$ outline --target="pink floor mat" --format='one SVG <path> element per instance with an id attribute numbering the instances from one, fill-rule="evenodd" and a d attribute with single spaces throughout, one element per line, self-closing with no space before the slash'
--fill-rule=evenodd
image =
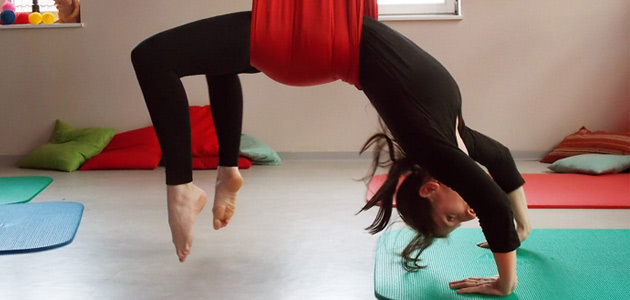
<path id="1" fill-rule="evenodd" d="M 625 209 L 630 208 L 630 174 L 626 173 L 620 174 L 611 174 L 594 176 L 590 175 L 572 174 L 544 173 L 546 174 L 522 174 L 526 182 L 524 187 L 529 208 L 590 208 L 613 209 Z M 371 199 L 386 179 L 386 174 L 374 176 L 368 185 L 367 200 Z"/>

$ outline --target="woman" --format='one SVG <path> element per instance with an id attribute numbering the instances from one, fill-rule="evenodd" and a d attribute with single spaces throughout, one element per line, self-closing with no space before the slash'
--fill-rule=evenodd
<path id="1" fill-rule="evenodd" d="M 363 209 L 368 209 L 381 201 L 379 215 L 370 228 L 375 233 L 385 228 L 391 215 L 395 184 L 403 174 L 406 178 L 396 195 L 399 215 L 418 234 L 403 253 L 406 268 L 413 271 L 419 269 L 419 254 L 436 238 L 446 236 L 461 223 L 478 216 L 499 271 L 499 275 L 491 278 L 472 278 L 450 283 L 458 292 L 509 295 L 516 286 L 516 249 L 530 230 L 521 178 L 507 149 L 495 141 L 466 127 L 461 114 L 461 100 L 457 84 L 442 65 L 408 39 L 376 20 L 359 15 L 359 57 L 351 56 L 358 61 L 357 86 L 363 90 L 394 137 L 377 134 L 365 145 L 364 150 L 376 143 L 379 153 L 386 144 L 392 154 L 388 182 Z M 190 252 L 195 218 L 205 205 L 206 193 L 192 183 L 188 105 L 180 77 L 205 73 L 207 79 L 213 116 L 219 140 L 220 159 L 213 208 L 215 230 L 225 227 L 234 213 L 236 198 L 243 181 L 236 166 L 242 119 L 242 95 L 238 74 L 260 72 L 250 62 L 250 40 L 259 32 L 252 32 L 252 12 L 242 12 L 205 19 L 163 32 L 144 41 L 132 51 L 132 61 L 162 148 L 166 174 L 169 221 L 177 254 L 183 263 Z M 488 176 L 474 161 L 486 166 L 493 178 Z M 255 22 L 261 21 L 254 10 Z M 393 154 L 397 148 L 403 150 L 397 155 Z M 375 166 L 381 163 L 376 156 Z"/>

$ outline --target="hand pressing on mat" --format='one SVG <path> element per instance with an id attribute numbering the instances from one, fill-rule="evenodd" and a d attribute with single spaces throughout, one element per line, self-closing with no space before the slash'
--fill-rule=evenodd
<path id="1" fill-rule="evenodd" d="M 510 202 L 513 213 L 516 226 L 516 231 L 521 243 L 527 238 L 531 231 L 531 224 L 529 219 L 526 198 L 524 191 L 523 186 L 521 186 L 508 194 L 507 196 Z M 485 241 L 478 244 L 476 245 L 483 248 L 489 248 L 489 244 Z"/>
<path id="2" fill-rule="evenodd" d="M 505 253 L 493 253 L 497 268 L 499 274 L 493 277 L 473 277 L 457 281 L 450 282 L 449 287 L 457 290 L 457 294 L 469 294 L 473 293 L 500 296 L 508 296 L 514 291 L 517 285 L 517 281 L 516 264 L 517 260 L 516 255 L 516 250 Z"/>
<path id="3" fill-rule="evenodd" d="M 468 294 L 473 293 L 490 295 L 499 296 L 508 296 L 513 292 L 508 288 L 502 288 L 503 285 L 500 281 L 499 275 L 491 277 L 473 277 L 449 283 L 450 288 L 457 289 L 457 294 Z"/>
<path id="4" fill-rule="evenodd" d="M 521 242 L 523 242 L 528 236 L 531 231 L 531 227 L 529 226 L 526 227 L 519 224 L 517 224 L 516 229 L 516 231 L 518 235 Z M 477 246 L 488 249 L 489 245 L 487 241 L 485 241 L 477 244 Z"/>

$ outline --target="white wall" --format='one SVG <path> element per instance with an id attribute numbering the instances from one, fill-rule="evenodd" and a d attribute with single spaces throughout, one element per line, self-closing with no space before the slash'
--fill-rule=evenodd
<path id="1" fill-rule="evenodd" d="M 538 155 L 550 149 L 564 136 L 584 125 L 594 130 L 630 131 L 630 0 L 526 1 L 468 0 L 463 2 L 464 20 L 457 21 L 388 22 L 431 53 L 449 69 L 460 85 L 464 99 L 464 116 L 470 126 L 501 141 L 517 153 Z M 78 127 L 114 127 L 122 131 L 149 125 L 150 121 L 128 55 L 135 45 L 150 35 L 177 25 L 208 16 L 249 9 L 250 0 L 134 1 L 113 0 L 105 1 L 82 0 L 82 11 L 85 28 L 0 30 L 0 106 L 0 156 L 22 156 L 48 140 L 55 120 L 59 118 Z M 318 87 L 300 88 L 282 86 L 261 75 L 242 76 L 245 98 L 244 132 L 261 139 L 280 152 L 355 152 L 377 128 L 375 113 L 361 92 L 341 82 Z M 207 93 L 203 78 L 185 78 L 191 105 L 207 105 Z"/>

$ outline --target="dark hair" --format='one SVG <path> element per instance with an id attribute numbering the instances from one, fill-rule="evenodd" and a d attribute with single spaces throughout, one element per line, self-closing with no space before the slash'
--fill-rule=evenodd
<path id="1" fill-rule="evenodd" d="M 378 168 L 389 168 L 386 180 L 382 186 L 360 211 L 365 211 L 379 204 L 379 211 L 373 223 L 365 229 L 372 234 L 378 233 L 387 227 L 390 220 L 393 208 L 393 202 L 395 197 L 398 214 L 401 218 L 416 234 L 409 244 L 405 247 L 401 254 L 404 269 L 410 272 L 414 272 L 427 266 L 420 265 L 420 254 L 431 245 L 436 237 L 435 231 L 436 227 L 432 217 L 433 208 L 430 200 L 419 195 L 419 188 L 431 178 L 428 172 L 410 160 L 394 139 L 389 137 L 387 133 L 379 133 L 374 135 L 366 142 L 361 151 L 362 154 L 371 147 L 375 146 L 374 158 L 369 172 L 365 179 L 373 177 Z M 396 190 L 401 176 L 407 176 L 404 180 Z M 382 159 L 382 154 L 388 154 L 388 158 Z"/>

